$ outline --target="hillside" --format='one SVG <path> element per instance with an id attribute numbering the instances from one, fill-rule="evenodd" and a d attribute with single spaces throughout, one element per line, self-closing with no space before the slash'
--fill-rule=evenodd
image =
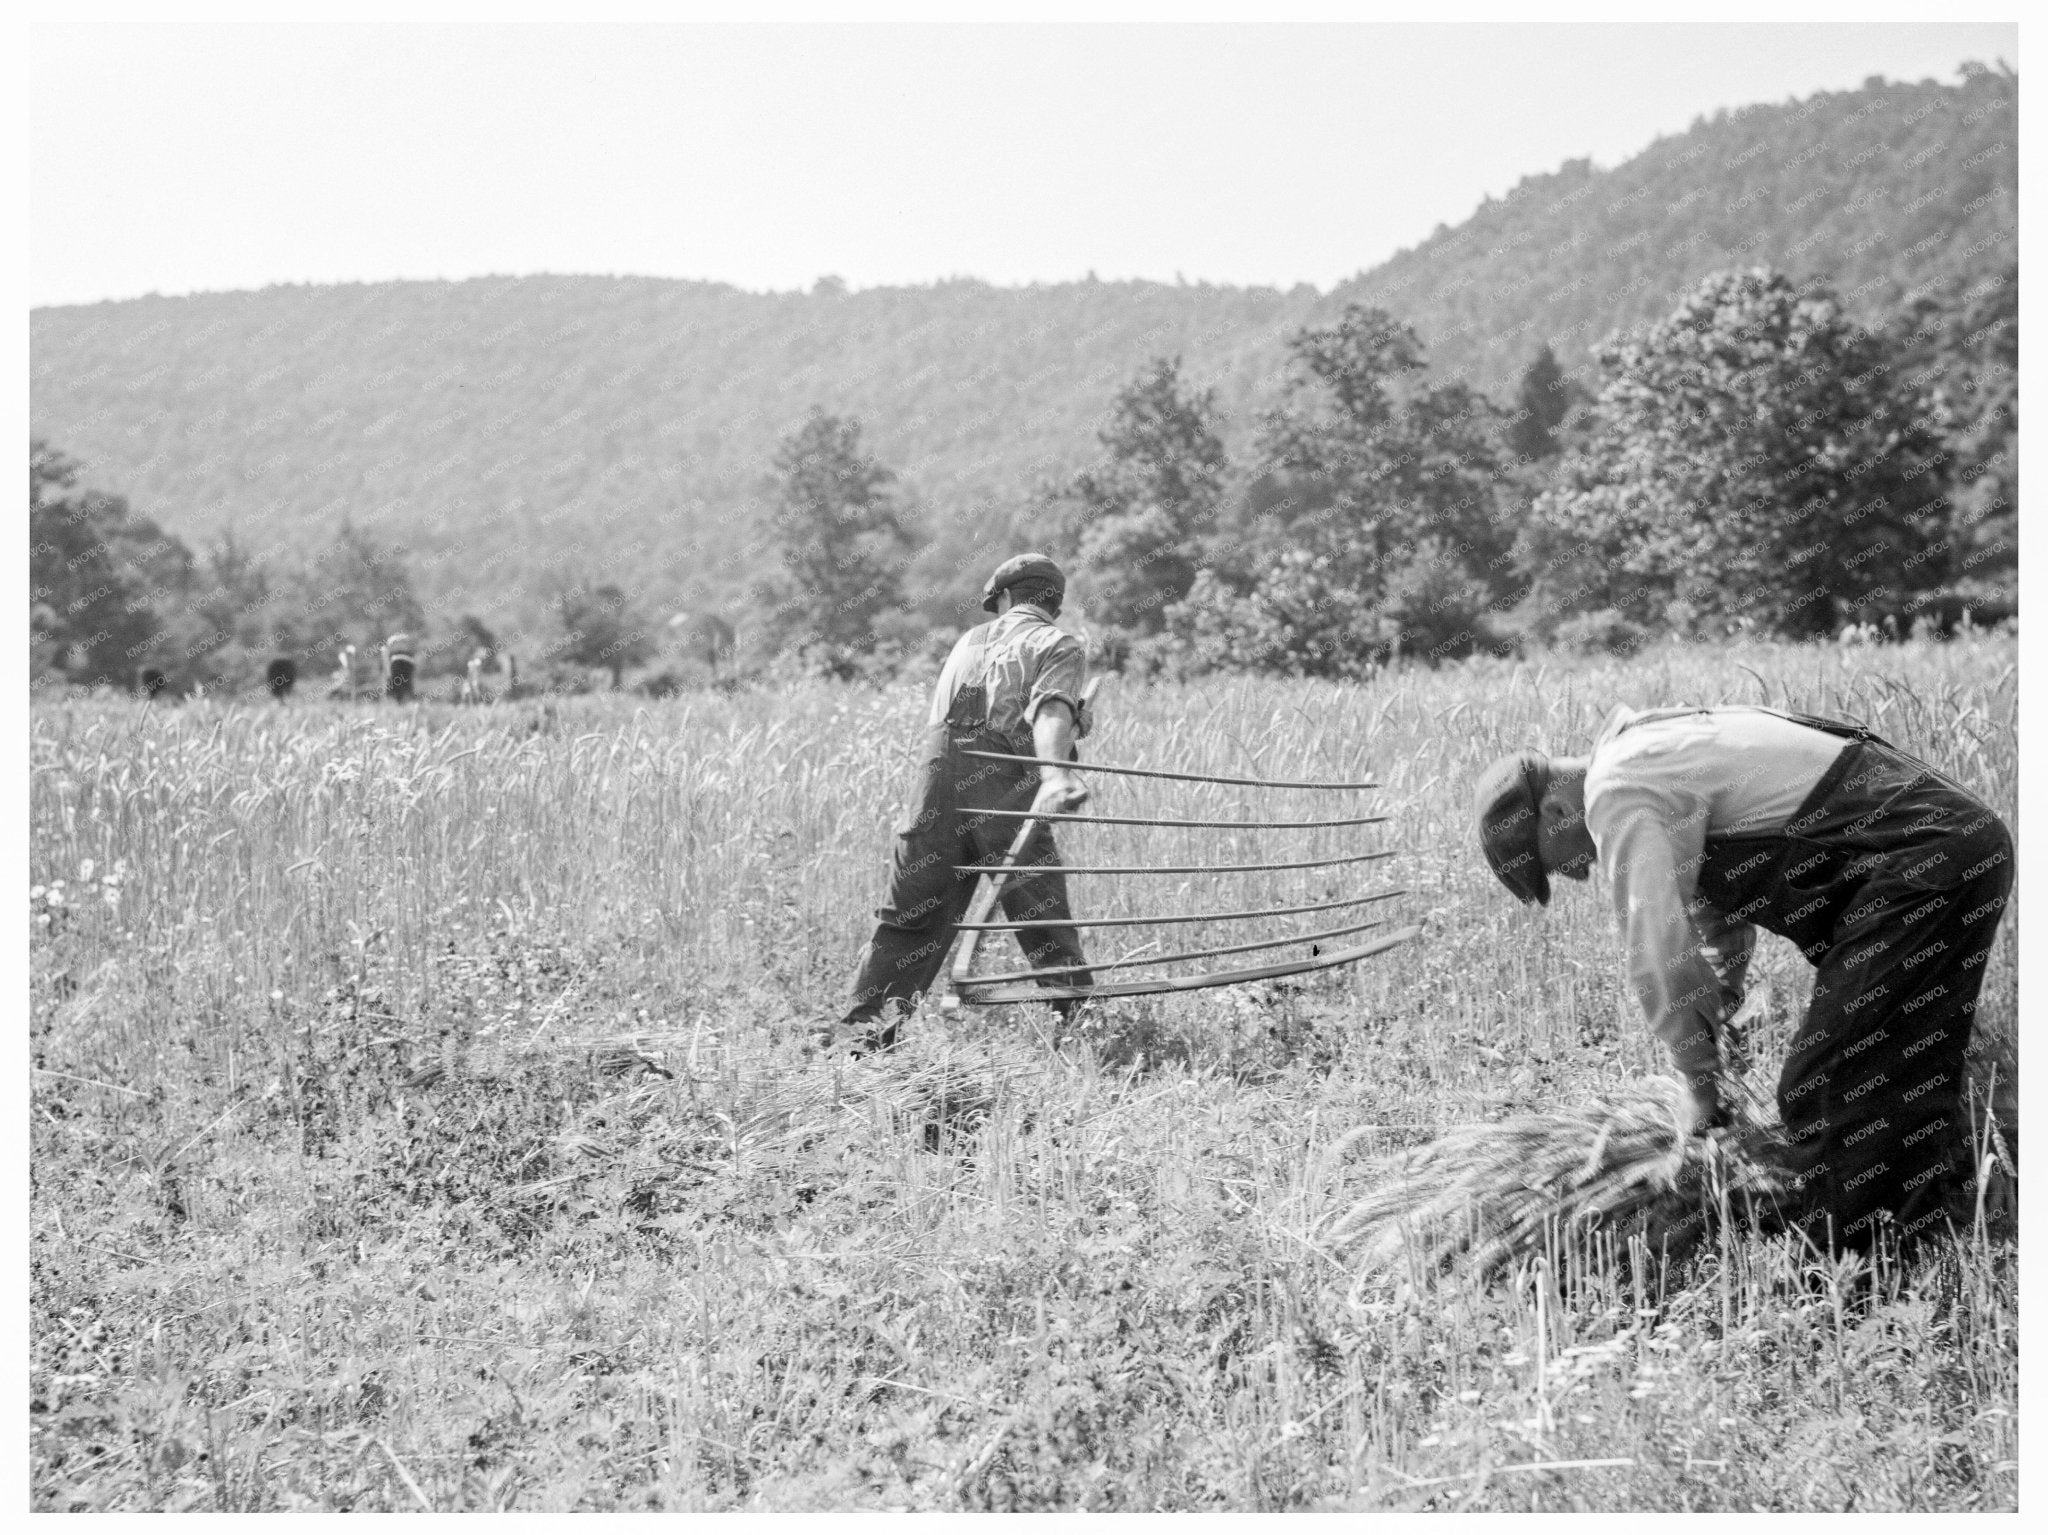
<path id="1" fill-rule="evenodd" d="M 825 281 L 807 294 L 751 294 L 718 284 L 635 278 L 562 277 L 301 287 L 36 310 L 31 316 L 32 430 L 84 462 L 86 483 L 119 494 L 195 545 L 229 529 L 285 565 L 314 552 L 344 516 L 415 551 L 417 585 L 435 606 L 530 618 L 565 575 L 619 578 L 657 604 L 734 604 L 767 556 L 761 520 L 772 449 L 814 403 L 864 421 L 869 449 L 899 472 L 935 536 L 916 578 L 927 589 L 959 590 L 1039 482 L 1083 462 L 1109 400 L 1151 355 L 1183 353 L 1190 378 L 1215 387 L 1236 450 L 1277 391 L 1286 336 L 1354 301 L 1378 303 L 1417 326 L 1438 366 L 1503 397 L 1539 343 L 1550 339 L 1569 369 L 1609 330 L 1664 312 L 1674 294 L 1717 265 L 1765 263 L 1831 279 L 1858 314 L 1881 321 L 1914 291 L 1945 293 L 2015 260 L 2016 80 L 1980 71 L 1956 86 L 1884 84 L 1718 115 L 1608 171 L 1579 161 L 1540 177 L 1332 292 L 1089 282 L 1004 289 L 971 280 L 848 293 Z"/>
<path id="2" fill-rule="evenodd" d="M 948 546 L 987 530 L 989 503 L 1006 510 L 1037 476 L 1059 470 L 1090 445 L 1093 422 L 1130 369 L 1154 352 L 1184 352 L 1197 376 L 1227 378 L 1226 408 L 1247 422 L 1270 390 L 1284 335 L 1307 319 L 1313 295 L 1134 283 L 1007 289 L 966 281 L 836 296 L 746 293 L 720 285 L 641 279 L 539 278 L 269 290 L 39 311 L 33 318 L 34 429 L 85 461 L 88 482 L 121 491 L 188 539 L 229 529 L 288 558 L 345 515 L 415 549 L 425 592 L 448 592 L 478 544 L 532 573 L 559 555 L 573 569 L 602 574 L 609 549 L 626 553 L 636 585 L 680 599 L 732 590 L 761 554 L 749 547 L 775 444 L 815 402 L 865 422 L 868 447 L 901 474 Z"/>
<path id="3" fill-rule="evenodd" d="M 1551 174 L 1526 178 L 1502 200 L 1489 199 L 1457 230 L 1446 229 L 1333 292 L 1332 299 L 1377 304 L 1409 320 L 1429 344 L 1434 366 L 1503 397 L 1538 344 L 1548 339 L 1567 370 L 1580 366 L 1606 333 L 1664 315 L 1675 296 L 1718 267 L 1768 265 L 1796 276 L 1823 276 L 1865 322 L 1884 320 L 1916 292 L 1949 296 L 2016 258 L 2017 80 L 2001 74 L 1974 71 L 1958 86 L 1871 83 L 1856 92 L 1823 93 L 1797 104 L 1746 107 L 1702 120 L 1607 172 L 1577 160 Z"/>

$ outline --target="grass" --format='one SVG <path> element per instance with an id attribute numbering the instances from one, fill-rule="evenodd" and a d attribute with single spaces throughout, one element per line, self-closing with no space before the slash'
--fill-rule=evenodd
<path id="1" fill-rule="evenodd" d="M 1896 648 L 1669 647 L 1623 662 L 1480 663 L 1347 687 L 1257 680 L 1109 692 L 1101 760 L 1304 777 L 1377 776 L 1395 858 L 1357 872 L 1085 882 L 1077 900 L 1091 914 L 1282 904 L 1399 886 L 1386 915 L 1425 924 L 1423 939 L 1352 971 L 1103 1007 L 1055 1050 L 1039 1008 L 921 1014 L 894 1056 L 851 1064 L 810 1052 L 803 1030 L 840 1007 L 879 889 L 923 704 L 919 688 L 529 702 L 484 710 L 51 702 L 31 718 L 32 1503 L 42 1509 L 769 1508 L 2013 1508 L 2017 1499 L 2017 1258 L 1981 1232 L 1907 1277 L 1816 1272 L 1778 1238 L 1722 1247 L 1685 1288 L 1654 1291 L 1610 1269 L 1364 1283 L 1328 1234 L 1387 1158 L 1454 1124 L 1574 1105 L 1665 1068 L 1630 998 L 1600 890 L 1570 890 L 1540 919 L 1491 885 L 1465 824 L 1470 780 L 1493 753 L 1531 742 L 1582 748 L 1609 704 L 1745 699 L 1857 714 L 2016 816 L 2016 645 L 1997 638 Z M 1065 839 L 1072 861 L 1133 862 L 1356 848 L 1356 832 L 1174 833 L 1103 826 Z M 1096 779 L 1104 814 L 1331 815 L 1334 798 Z M 1808 982 L 1786 945 L 1768 939 L 1757 961 L 1780 997 L 1756 1042 L 1767 1081 Z M 2016 912 L 1990 958 L 1980 1022 L 1991 1059 L 2011 1056 Z M 1098 933 L 1093 953 L 1243 940 L 1240 927 Z"/>

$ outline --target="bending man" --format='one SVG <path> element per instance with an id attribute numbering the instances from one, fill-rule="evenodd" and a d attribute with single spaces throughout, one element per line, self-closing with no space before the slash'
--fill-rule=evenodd
<path id="1" fill-rule="evenodd" d="M 841 1021 L 860 1048 L 886 1048 L 896 1042 L 898 1023 L 935 981 L 979 877 L 954 865 L 1000 863 L 1022 821 L 974 814 L 988 809 L 1064 812 L 1084 804 L 1089 792 L 1070 768 L 1076 734 L 1086 734 L 1080 710 L 1087 661 L 1080 641 L 1054 627 L 1066 586 L 1059 566 L 1041 554 L 1025 554 L 1002 563 L 984 586 L 983 608 L 997 616 L 965 634 L 954 646 L 936 686 L 929 715 L 919 788 L 897 826 L 889 895 L 861 964 L 852 1005 Z M 1018 934 L 1029 965 L 1048 969 L 1043 985 L 1084 986 L 1091 984 L 1076 931 L 1071 926 L 1024 927 Z M 1066 922 L 1070 915 L 1064 876 L 1042 875 L 1006 883 L 1001 899 L 1008 921 Z M 1041 824 L 1017 862 L 1040 867 L 1059 862 L 1050 828 Z M 971 750 L 1054 760 L 1044 765 L 1006 764 L 961 755 Z M 1065 1016 L 1075 1004 L 1069 999 L 1054 1003 Z"/>
<path id="2" fill-rule="evenodd" d="M 1860 727 L 1740 705 L 1701 709 L 1613 710 L 1588 756 L 1552 760 L 1532 750 L 1499 759 L 1485 772 L 1474 799 L 1481 845 L 1494 872 L 1521 900 L 1547 904 L 1551 874 L 1584 881 L 1596 860 L 1609 883 L 1636 996 L 1688 1084 L 1695 1130 L 1727 1124 L 1722 1025 L 1739 1000 L 1757 926 L 1791 939 L 1817 969 L 1811 1005 L 1792 1042 L 1776 1095 L 1792 1150 L 1795 1202 L 1787 1216 L 1818 1244 L 1868 1249 L 1886 1224 L 1906 1243 L 1928 1234 L 1968 1175 L 1965 1061 L 1983 968 L 2014 878 L 2012 837 L 1996 814 L 1957 784 Z"/>

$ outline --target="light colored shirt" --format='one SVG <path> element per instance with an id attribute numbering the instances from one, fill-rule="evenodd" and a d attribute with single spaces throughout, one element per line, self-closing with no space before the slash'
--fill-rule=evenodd
<path id="1" fill-rule="evenodd" d="M 1086 676 L 1086 653 L 1080 640 L 1058 629 L 1043 610 L 1031 604 L 1021 604 L 964 634 L 950 653 L 935 688 L 927 725 L 943 723 L 961 690 L 979 684 L 986 690 L 988 727 L 1020 755 L 1036 755 L 1032 727 L 1041 708 L 1058 698 L 1077 714 Z"/>
<path id="2" fill-rule="evenodd" d="M 1738 1000 L 1755 935 L 1752 924 L 1727 917 L 1697 895 L 1697 879 L 1709 836 L 1761 835 L 1781 831 L 1848 743 L 1768 710 L 1744 705 L 1703 709 L 1612 710 L 1594 744 L 1585 782 L 1586 823 L 1610 889 L 1633 988 L 1653 1030 L 1690 1081 L 1719 1068 L 1718 1027 Z"/>

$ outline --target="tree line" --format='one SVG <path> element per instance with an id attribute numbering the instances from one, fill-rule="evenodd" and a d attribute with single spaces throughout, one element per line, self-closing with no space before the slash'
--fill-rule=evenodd
<path id="1" fill-rule="evenodd" d="M 199 554 L 119 497 L 79 486 L 78 466 L 59 449 L 32 438 L 30 516 L 31 682 L 38 685 L 165 689 L 177 694 L 251 692 L 265 686 L 279 660 L 314 684 L 344 655 L 367 662 L 399 637 L 421 683 L 491 673 L 495 687 L 515 685 L 522 663 L 528 688 L 582 692 L 607 677 L 616 689 L 630 672 L 665 663 L 639 680 L 652 693 L 719 679 L 734 644 L 731 628 L 716 613 L 681 613 L 664 620 L 648 615 L 618 583 L 583 580 L 560 584 L 549 607 L 551 623 L 536 630 L 496 629 L 472 612 L 430 615 L 415 592 L 408 553 L 342 520 L 327 545 L 302 561 L 280 560 L 226 535 Z"/>
<path id="2" fill-rule="evenodd" d="M 1965 615 L 1987 626 L 2016 615 L 2017 268 L 1993 275 L 1944 304 L 1924 297 L 1875 330 L 1852 321 L 1830 286 L 1758 268 L 1710 273 L 1666 318 L 1609 340 L 1575 376 L 1539 347 L 1507 407 L 1462 383 L 1434 380 L 1415 330 L 1377 306 L 1350 304 L 1333 323 L 1294 334 L 1282 402 L 1261 416 L 1249 457 L 1233 461 L 1214 393 L 1186 378 L 1178 358 L 1156 358 L 1117 395 L 1094 463 L 1040 491 L 1012 540 L 1044 546 L 1070 564 L 1079 611 L 1102 664 L 1185 675 L 1222 670 L 1356 678 L 1403 656 L 1425 663 L 1548 645 L 1625 652 L 1657 637 L 1946 633 Z M 784 498 L 783 522 L 821 531 L 788 559 L 798 645 L 841 676 L 906 648 L 900 554 L 916 543 L 888 505 L 889 471 L 858 452 L 858 424 L 818 414 L 785 447 L 785 470 L 803 464 L 802 493 Z"/>
<path id="3" fill-rule="evenodd" d="M 1214 391 L 1187 378 L 1179 358 L 1156 357 L 1118 393 L 1090 465 L 1039 487 L 1026 510 L 968 552 L 990 565 L 1014 544 L 1044 546 L 1069 563 L 1079 612 L 1102 665 L 1185 674 L 1222 670 L 1358 677 L 1401 656 L 1428 663 L 1543 644 L 1625 650 L 1660 635 L 1829 635 L 1859 625 L 1894 634 L 2012 616 L 2017 555 L 2017 267 L 1942 301 L 1925 296 L 1876 329 L 1853 322 L 1829 286 L 1761 268 L 1710 273 L 1667 317 L 1614 338 L 1571 374 L 1540 346 L 1506 406 L 1461 382 L 1436 380 L 1415 330 L 1379 307 L 1355 303 L 1290 337 L 1280 402 L 1258 418 L 1250 452 L 1233 460 Z M 281 567 L 227 537 L 199 556 L 119 498 L 78 488 L 76 465 L 40 440 L 31 444 L 32 676 L 125 686 L 148 664 L 182 688 L 253 688 L 272 657 L 374 649 L 396 631 L 413 635 L 421 678 L 460 675 L 473 659 L 517 651 L 534 686 L 640 685 L 655 692 L 747 671 L 881 677 L 949 645 L 960 625 L 934 625 L 910 574 L 935 533 L 896 473 L 864 448 L 860 421 L 814 408 L 773 456 L 772 575 L 757 582 L 737 626 L 714 614 L 649 615 L 617 581 L 562 584 L 544 628 L 501 636 L 473 612 L 428 616 L 412 589 L 405 556 L 345 522 L 305 564 Z"/>

